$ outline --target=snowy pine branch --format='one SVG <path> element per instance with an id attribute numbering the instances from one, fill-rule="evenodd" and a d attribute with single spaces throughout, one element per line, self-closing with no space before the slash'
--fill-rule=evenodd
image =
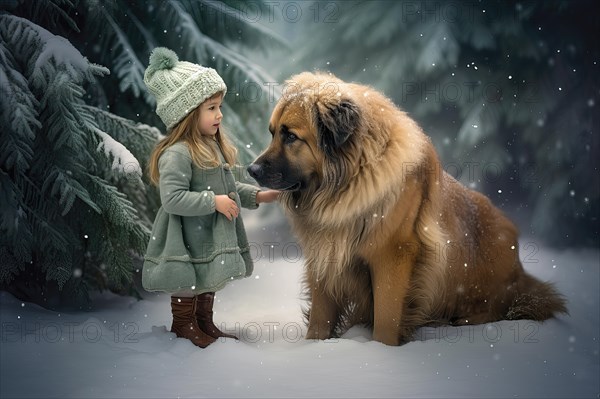
<path id="1" fill-rule="evenodd" d="M 106 133 L 94 127 L 94 132 L 98 135 L 101 141 L 97 148 L 98 152 L 102 150 L 107 158 L 112 157 L 113 160 L 112 165 L 112 169 L 128 176 L 133 177 L 141 178 L 142 171 L 138 161 L 124 145 L 115 140 Z"/>
<path id="2" fill-rule="evenodd" d="M 156 143 L 164 137 L 157 128 L 141 123 L 135 123 L 130 120 L 102 110 L 98 108 L 84 105 L 81 110 L 87 113 L 97 124 L 99 129 L 108 134 L 114 139 L 125 146 L 135 157 L 135 158 L 143 163 L 149 158 L 150 154 Z"/>
<path id="3" fill-rule="evenodd" d="M 106 74 L 110 71 L 105 68 L 89 63 L 73 45 L 65 38 L 55 35 L 43 28 L 25 19 L 8 14 L 0 14 L 0 36 L 6 47 L 11 48 L 12 55 L 21 62 L 32 66 L 28 77 L 35 87 L 43 87 L 52 73 L 51 68 L 60 68 L 66 72 L 71 80 L 80 83 L 85 79 L 90 81 L 94 74 Z"/>
<path id="4" fill-rule="evenodd" d="M 157 130 L 95 109 L 85 104 L 86 92 L 84 86 L 96 83 L 95 77 L 107 74 L 106 68 L 89 62 L 67 39 L 53 34 L 29 20 L 5 13 L 0 15 L 0 96 L 2 103 L 0 114 L 2 147 L 0 151 L 0 205 L 3 209 L 0 221 L 0 254 L 8 253 L 0 264 L 0 286 L 4 288 L 13 286 L 34 297 L 53 290 L 46 287 L 53 286 L 60 292 L 68 291 L 68 300 L 86 300 L 88 288 L 97 289 L 106 285 L 103 279 L 89 275 L 103 263 L 113 264 L 104 278 L 119 286 L 131 281 L 131 251 L 142 253 L 149 235 L 147 227 L 149 216 L 140 217 L 132 203 L 117 187 L 102 179 L 113 168 L 138 181 L 141 174 L 139 163 L 127 148 L 98 126 L 95 116 L 100 114 L 115 136 L 125 137 L 133 131 L 135 137 L 128 140 L 145 158 L 157 136 Z M 88 244 L 88 238 L 98 232 L 97 238 L 110 237 L 112 250 L 108 252 Z M 147 209 L 142 189 L 134 192 L 137 208 Z M 28 298 L 44 305 L 46 298 Z M 54 0 L 52 4 L 71 4 Z"/>
<path id="5" fill-rule="evenodd" d="M 111 2 L 86 2 L 81 6 L 70 0 L 41 0 L 33 2 L 17 2 L 0 15 L 0 123 L 4 127 L 0 132 L 0 205 L 3 210 L 0 221 L 0 255 L 4 262 L 0 262 L 0 288 L 16 290 L 30 300 L 46 306 L 89 300 L 88 290 L 109 288 L 131 293 L 132 258 L 144 252 L 150 233 L 149 229 L 159 202 L 156 192 L 140 181 L 142 169 L 157 141 L 162 138 L 159 130 L 147 124 L 159 123 L 154 111 L 155 103 L 143 83 L 144 64 L 151 49 L 159 45 L 173 47 L 183 59 L 217 67 L 227 81 L 255 82 L 262 87 L 265 80 L 274 81 L 268 74 L 240 55 L 238 50 L 248 48 L 267 48 L 278 41 L 266 29 L 243 20 L 235 20 L 234 12 L 241 5 L 233 3 L 204 3 L 196 1 L 167 2 L 152 0 L 143 3 L 118 0 Z M 266 108 L 266 102 L 244 106 L 229 102 L 228 121 L 240 128 L 259 121 L 256 110 Z M 223 27 L 219 21 L 200 11 L 213 9 L 239 30 L 218 34 Z M 236 143 L 249 155 L 252 142 L 260 143 L 261 138 L 250 133 Z M 54 29 L 71 34 L 77 30 L 76 21 L 86 21 L 81 35 L 60 37 Z M 90 55 L 98 62 L 114 67 L 112 77 L 98 79 L 110 73 L 105 67 L 89 62 L 82 52 Z M 251 37 L 250 42 L 239 41 L 237 35 Z M 221 43 L 231 39 L 236 50 Z M 143 96 L 147 101 L 130 101 Z M 111 113 L 117 109 L 121 117 Z"/>

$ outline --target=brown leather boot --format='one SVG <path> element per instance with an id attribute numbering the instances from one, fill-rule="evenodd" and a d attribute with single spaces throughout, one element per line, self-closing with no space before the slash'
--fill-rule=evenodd
<path id="1" fill-rule="evenodd" d="M 171 306 L 173 318 L 171 329 L 179 338 L 185 338 L 189 340 L 195 345 L 204 348 L 216 341 L 216 339 L 206 334 L 198 325 L 195 317 L 196 309 L 196 302 L 194 297 L 179 297 L 171 296 Z"/>
<path id="2" fill-rule="evenodd" d="M 236 336 L 222 332 L 216 326 L 213 321 L 213 308 L 215 293 L 213 292 L 208 292 L 196 296 L 196 316 L 199 327 L 207 334 L 216 339 L 221 337 L 238 339 Z"/>

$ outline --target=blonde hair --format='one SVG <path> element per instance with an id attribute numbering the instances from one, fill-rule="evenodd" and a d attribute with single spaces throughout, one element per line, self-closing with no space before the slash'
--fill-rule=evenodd
<path id="1" fill-rule="evenodd" d="M 218 145 L 226 162 L 232 165 L 236 164 L 237 150 L 233 144 L 228 140 L 221 127 L 217 131 L 216 135 L 213 137 L 202 135 L 200 131 L 200 106 L 198 106 L 171 130 L 171 131 L 165 138 L 158 142 L 151 155 L 148 166 L 148 170 L 150 181 L 158 187 L 160 175 L 158 165 L 159 158 L 167 148 L 180 141 L 186 143 L 194 164 L 203 169 L 211 168 L 219 166 L 221 162 L 217 146 Z M 218 92 L 207 100 L 223 95 L 223 92 Z"/>

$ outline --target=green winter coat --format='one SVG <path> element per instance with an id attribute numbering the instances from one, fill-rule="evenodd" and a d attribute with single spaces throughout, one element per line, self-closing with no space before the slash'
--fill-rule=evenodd
<path id="1" fill-rule="evenodd" d="M 229 164 L 225 163 L 216 168 L 202 169 L 193 164 L 187 145 L 181 142 L 173 145 L 164 151 L 159 160 L 160 181 L 159 186 L 162 205 L 156 216 L 143 267 L 142 282 L 144 288 L 149 291 L 164 291 L 172 294 L 182 290 L 193 290 L 196 294 L 221 290 L 228 281 L 251 276 L 253 269 L 253 264 L 241 215 L 231 221 L 215 210 L 215 196 L 224 194 L 235 200 L 238 206 L 253 209 L 257 208 L 256 195 L 259 189 L 253 186 L 236 182 Z"/>

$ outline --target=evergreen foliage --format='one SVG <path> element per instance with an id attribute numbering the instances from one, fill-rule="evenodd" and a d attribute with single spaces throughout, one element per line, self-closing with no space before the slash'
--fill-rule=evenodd
<path id="1" fill-rule="evenodd" d="M 0 267 L 0 285 L 26 300 L 31 300 L 50 307 L 65 305 L 83 306 L 87 303 L 89 290 L 107 288 L 121 292 L 130 291 L 133 273 L 132 253 L 143 254 L 149 236 L 148 217 L 139 214 L 131 199 L 107 179 L 119 182 L 137 192 L 144 192 L 140 166 L 137 160 L 119 140 L 126 142 L 144 160 L 159 134 L 157 130 L 122 119 L 86 104 L 84 85 L 95 82 L 95 77 L 109 74 L 107 69 L 89 62 L 69 41 L 24 18 L 5 13 L 0 15 L 0 85 L 2 106 L 0 139 L 3 144 L 0 150 L 0 205 L 2 209 L 0 249 L 2 255 Z M 146 199 L 134 196 L 137 205 L 146 204 Z"/>
<path id="2" fill-rule="evenodd" d="M 143 82 L 143 75 L 150 52 L 156 45 L 174 48 L 183 59 L 215 67 L 228 83 L 229 93 L 224 108 L 231 126 L 238 130 L 249 120 L 262 128 L 249 130 L 254 134 L 231 135 L 242 151 L 242 161 L 247 162 L 255 155 L 249 142 L 260 148 L 265 135 L 258 135 L 264 128 L 255 115 L 268 115 L 266 96 L 244 108 L 235 82 L 251 82 L 263 91 L 270 75 L 240 55 L 243 49 L 266 51 L 269 47 L 282 45 L 274 34 L 245 18 L 239 12 L 242 2 L 178 1 L 14 0 L 0 4 L 0 121 L 2 125 L 0 155 L 0 286 L 24 300 L 37 302 L 47 307 L 73 306 L 83 308 L 90 306 L 90 291 L 107 289 L 136 296 L 134 277 L 139 269 L 159 200 L 143 173 L 151 151 L 162 135 L 153 125 L 162 126 L 154 111 L 155 105 Z M 84 53 L 110 69 L 88 61 Z"/>
<path id="3" fill-rule="evenodd" d="M 247 164 L 255 158 L 266 143 L 265 128 L 271 105 L 268 100 L 268 86 L 264 83 L 276 81 L 267 71 L 247 59 L 244 53 L 255 52 L 266 54 L 270 49 L 286 47 L 277 35 L 252 19 L 247 7 L 257 7 L 261 14 L 267 15 L 270 9 L 261 1 L 249 3 L 241 1 L 185 0 L 149 0 L 141 2 L 126 0 L 113 0 L 109 2 L 81 2 L 77 8 L 79 25 L 84 27 L 81 35 L 75 39 L 82 51 L 95 61 L 108 66 L 114 71 L 118 84 L 111 80 L 101 81 L 103 91 L 98 93 L 101 104 L 110 110 L 132 120 L 136 120 L 165 129 L 162 123 L 155 113 L 155 102 L 143 83 L 143 76 L 151 50 L 159 45 L 176 51 L 180 60 L 190 61 L 214 68 L 222 76 L 228 87 L 228 92 L 225 98 L 225 127 L 230 129 L 232 137 L 240 150 L 240 162 Z"/>
<path id="4" fill-rule="evenodd" d="M 447 171 L 472 188 L 486 192 L 494 202 L 531 226 L 526 235 L 543 238 L 553 245 L 599 245 L 598 223 L 600 196 L 598 121 L 600 49 L 595 38 L 600 21 L 597 1 L 506 1 L 505 2 L 365 1 L 335 2 L 335 9 L 316 2 L 312 7 L 327 13 L 330 23 L 307 22 L 304 43 L 312 43 L 299 54 L 300 61 L 289 69 L 285 75 L 312 68 L 331 71 L 343 79 L 370 84 L 384 92 L 417 119 L 434 141 Z"/>

